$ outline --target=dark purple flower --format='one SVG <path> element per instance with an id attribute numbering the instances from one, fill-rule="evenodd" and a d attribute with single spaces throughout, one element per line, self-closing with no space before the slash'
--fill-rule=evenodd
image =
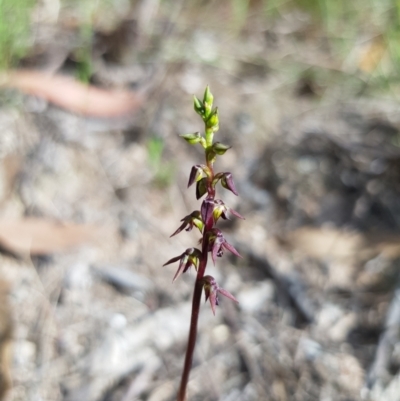
<path id="1" fill-rule="evenodd" d="M 183 222 L 181 225 L 170 237 L 174 236 L 179 233 L 185 229 L 186 231 L 190 231 L 192 230 L 194 226 L 198 228 L 200 232 L 202 232 L 204 225 L 202 219 L 201 221 L 201 216 L 200 211 L 194 211 L 189 215 L 184 217 L 181 221 Z"/>
<path id="2" fill-rule="evenodd" d="M 197 182 L 201 180 L 204 175 L 209 177 L 211 173 L 209 168 L 205 165 L 194 165 L 191 170 L 190 177 L 189 175 L 188 187 L 189 187 L 195 182 Z"/>
<path id="3" fill-rule="evenodd" d="M 209 249 L 208 249 L 211 253 L 212 259 L 215 265 L 216 257 L 221 257 L 225 249 L 229 251 L 240 258 L 241 256 L 238 251 L 232 245 L 228 243 L 223 235 L 221 230 L 217 228 L 213 228 L 212 230 L 207 233 L 209 237 Z"/>
<path id="4" fill-rule="evenodd" d="M 206 193 L 207 193 L 207 177 L 204 177 L 197 182 L 196 187 L 196 198 L 199 199 Z"/>
<path id="5" fill-rule="evenodd" d="M 231 214 L 241 219 L 245 218 L 242 216 L 237 212 L 233 209 L 225 205 L 225 203 L 221 200 L 215 200 L 214 203 L 214 209 L 213 213 L 214 221 L 217 222 L 217 220 L 221 217 L 225 220 L 229 220 L 229 215 Z"/>
<path id="6" fill-rule="evenodd" d="M 219 300 L 218 295 L 221 294 L 230 299 L 236 302 L 238 302 L 236 298 L 231 294 L 227 291 L 219 287 L 215 279 L 211 276 L 203 276 L 203 286 L 205 294 L 205 301 L 209 300 L 213 314 L 215 315 L 215 307 L 219 305 Z"/>
<path id="7" fill-rule="evenodd" d="M 213 221 L 213 215 L 214 211 L 215 203 L 214 199 L 210 198 L 206 198 L 202 203 L 201 208 L 201 217 L 206 227 L 206 230 L 212 227 Z"/>
<path id="8" fill-rule="evenodd" d="M 201 251 L 196 248 L 188 248 L 184 253 L 178 256 L 171 259 L 162 266 L 165 266 L 175 262 L 180 261 L 178 269 L 173 279 L 174 282 L 177 277 L 181 274 L 186 272 L 192 265 L 197 270 L 200 258 L 201 258 Z"/>
<path id="9" fill-rule="evenodd" d="M 232 192 L 238 197 L 238 193 L 235 186 L 232 175 L 230 172 L 225 172 L 223 173 L 221 172 L 215 175 L 212 184 L 214 188 L 215 186 L 219 180 L 221 180 L 221 184 L 224 188 L 229 190 Z"/>
<path id="10" fill-rule="evenodd" d="M 212 220 L 216 223 L 221 216 L 225 220 L 229 219 L 229 215 L 231 214 L 241 219 L 245 218 L 233 209 L 226 206 L 222 200 L 218 199 L 206 198 L 203 202 L 201 208 L 201 216 L 202 220 L 206 226 L 210 227 Z"/>
<path id="11" fill-rule="evenodd" d="M 221 179 L 221 185 L 232 192 L 237 196 L 238 196 L 238 193 L 235 186 L 232 175 L 230 172 L 226 172 L 222 178 Z"/>

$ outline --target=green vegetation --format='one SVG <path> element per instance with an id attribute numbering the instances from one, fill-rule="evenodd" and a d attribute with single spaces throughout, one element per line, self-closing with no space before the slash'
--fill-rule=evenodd
<path id="1" fill-rule="evenodd" d="M 357 88 L 367 81 L 369 89 L 386 91 L 398 87 L 400 82 L 400 0 L 260 0 L 256 1 L 238 0 L 219 2 L 210 0 L 188 2 L 180 7 L 173 2 L 163 1 L 153 10 L 152 21 L 170 18 L 175 28 L 167 36 L 158 24 L 156 29 L 144 30 L 141 34 L 151 36 L 148 48 L 139 50 L 146 54 L 137 54 L 138 60 L 152 59 L 153 52 L 160 52 L 159 59 L 167 63 L 185 60 L 196 63 L 210 63 L 215 67 L 224 69 L 233 58 L 245 59 L 245 47 L 242 55 L 225 45 L 222 51 L 218 51 L 215 60 L 199 59 L 197 47 L 188 39 L 195 30 L 197 39 L 204 39 L 200 46 L 208 46 L 207 41 L 213 35 L 222 37 L 217 40 L 227 45 L 231 42 L 246 42 L 246 33 L 256 29 L 274 32 L 274 27 L 286 20 L 289 27 L 293 27 L 293 33 L 284 33 L 296 42 L 309 42 L 311 46 L 326 46 L 335 65 L 344 66 L 325 72 L 317 71 L 325 66 L 309 66 L 315 70 L 310 72 L 317 76 L 328 76 L 328 81 L 352 80 Z M 120 3 L 109 0 L 61 0 L 60 19 L 65 12 L 76 18 L 79 43 L 72 53 L 77 64 L 76 75 L 81 81 L 88 82 L 92 75 L 92 53 L 94 32 L 112 32 L 126 13 L 121 12 Z M 34 8 L 38 3 L 34 0 L 0 0 L 0 69 L 6 69 L 16 65 L 21 58 L 28 54 L 32 42 L 30 34 L 32 30 L 31 22 Z M 294 47 L 299 53 L 292 56 L 289 52 L 284 60 L 268 60 L 272 68 L 297 70 L 301 73 L 309 67 L 302 65 L 301 47 Z M 137 17 L 141 18 L 139 3 L 133 1 L 125 6 L 127 10 L 138 9 Z M 296 32 L 296 18 L 302 21 L 302 32 Z M 298 76 L 289 76 L 294 82 Z M 351 68 L 347 68 L 350 59 Z"/>
<path id="2" fill-rule="evenodd" d="M 365 59 L 361 64 L 361 70 L 367 71 L 377 83 L 384 85 L 392 81 L 400 81 L 399 65 L 400 59 L 400 0 L 261 0 L 257 1 L 241 0 L 233 0 L 229 2 L 190 2 L 177 11 L 170 2 L 160 2 L 155 18 L 170 15 L 176 25 L 185 31 L 201 26 L 202 30 L 228 31 L 239 39 L 240 33 L 255 21 L 259 22 L 258 26 L 272 27 L 278 19 L 286 18 L 290 14 L 302 12 L 301 18 L 310 20 L 310 35 L 324 37 L 335 52 L 334 56 L 341 62 L 352 56 L 356 46 L 361 47 L 365 44 Z M 74 52 L 78 66 L 77 75 L 81 80 L 88 82 L 92 73 L 92 65 L 91 54 L 93 43 L 94 26 L 99 24 L 109 30 L 121 16 L 114 10 L 115 4 L 109 0 L 62 0 L 61 14 L 67 10 L 72 11 L 72 15 L 78 16 L 80 47 Z M 16 64 L 20 58 L 27 54 L 30 45 L 29 38 L 31 17 L 33 8 L 36 4 L 35 0 L 0 0 L 0 68 L 4 69 Z M 185 58 L 188 53 L 184 43 L 179 43 L 179 38 L 173 35 L 168 37 L 163 36 L 164 48 L 182 50 L 180 54 L 175 54 L 174 58 Z M 227 23 L 221 24 L 221 15 Z M 193 22 L 190 26 L 186 23 L 189 20 Z M 202 18 L 206 13 L 209 18 Z"/>
<path id="3" fill-rule="evenodd" d="M 30 23 L 31 14 L 35 1 L 33 0 L 0 0 L 0 69 L 3 70 L 15 64 L 19 59 L 25 55 L 30 45 L 29 41 Z"/>
<path id="4" fill-rule="evenodd" d="M 160 188 L 165 188 L 169 186 L 174 176 L 174 169 L 172 164 L 167 162 L 162 159 L 162 155 L 164 148 L 164 142 L 161 138 L 155 137 L 151 137 L 147 143 L 148 159 L 151 167 L 154 173 L 154 184 Z"/>
<path id="5" fill-rule="evenodd" d="M 281 17 L 295 11 L 304 12 L 304 18 L 311 18 L 312 28 L 311 36 L 324 37 L 333 51 L 337 61 L 344 62 L 350 57 L 357 57 L 359 70 L 368 74 L 369 83 L 380 86 L 387 87 L 388 82 L 400 82 L 400 0 L 394 0 L 296 0 L 275 0 L 269 1 L 263 0 L 265 19 L 272 19 Z"/>
<path id="6" fill-rule="evenodd" d="M 91 55 L 92 51 L 93 33 L 93 29 L 92 24 L 89 19 L 87 22 L 82 24 L 80 28 L 80 32 L 81 46 L 75 54 L 76 59 L 77 63 L 77 78 L 81 81 L 85 83 L 89 82 L 93 72 L 92 67 L 92 62 Z"/>

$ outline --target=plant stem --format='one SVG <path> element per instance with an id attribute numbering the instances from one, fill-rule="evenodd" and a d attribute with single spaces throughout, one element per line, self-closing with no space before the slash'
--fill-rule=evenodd
<path id="1" fill-rule="evenodd" d="M 205 236 L 206 230 L 204 230 L 202 249 L 202 257 L 199 266 L 196 279 L 192 302 L 192 309 L 190 327 L 185 359 L 181 380 L 177 401 L 185 401 L 186 397 L 186 390 L 192 363 L 197 334 L 197 329 L 200 306 L 201 298 L 203 287 L 202 279 L 204 275 L 206 268 L 208 256 L 208 236 Z"/>
<path id="2" fill-rule="evenodd" d="M 206 127 L 205 131 L 205 135 L 206 141 L 207 146 L 212 146 L 213 140 L 213 133 L 212 129 L 207 129 Z"/>
<path id="3" fill-rule="evenodd" d="M 190 327 L 188 342 L 185 359 L 178 396 L 178 401 L 185 401 L 186 390 L 190 372 L 191 369 L 194 350 L 197 334 L 197 328 L 200 305 L 202 289 L 202 285 L 196 281 L 195 289 L 193 295 L 192 311 Z"/>

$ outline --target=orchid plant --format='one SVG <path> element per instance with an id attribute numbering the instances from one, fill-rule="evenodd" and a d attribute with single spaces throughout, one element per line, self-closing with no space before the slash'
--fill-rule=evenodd
<path id="1" fill-rule="evenodd" d="M 193 266 L 197 272 L 192 303 L 192 310 L 188 342 L 180 386 L 177 401 L 184 401 L 186 396 L 186 390 L 190 372 L 196 340 L 198 319 L 202 292 L 205 292 L 205 300 L 210 302 L 213 315 L 219 302 L 219 296 L 222 295 L 236 302 L 236 298 L 226 290 L 220 287 L 213 277 L 205 274 L 208 260 L 209 252 L 214 265 L 217 257 L 221 257 L 226 250 L 240 257 L 238 252 L 225 238 L 221 230 L 215 226 L 219 219 L 229 219 L 230 215 L 243 219 L 240 214 L 228 206 L 221 200 L 216 198 L 217 183 L 238 196 L 231 172 L 214 173 L 214 166 L 217 156 L 223 155 L 230 147 L 219 142 L 214 142 L 214 135 L 219 129 L 218 107 L 213 108 L 213 96 L 207 85 L 202 101 L 194 95 L 194 108 L 203 120 L 205 127 L 204 134 L 199 133 L 180 135 L 190 144 L 203 146 L 205 154 L 205 164 L 198 164 L 192 167 L 189 177 L 188 188 L 196 183 L 196 198 L 199 199 L 205 196 L 200 208 L 182 219 L 182 223 L 171 237 L 176 235 L 184 230 L 191 231 L 194 227 L 198 229 L 202 236 L 200 240 L 201 249 L 195 248 L 189 248 L 180 255 L 169 260 L 164 266 L 179 261 L 179 265 L 174 277 L 174 281 Z"/>

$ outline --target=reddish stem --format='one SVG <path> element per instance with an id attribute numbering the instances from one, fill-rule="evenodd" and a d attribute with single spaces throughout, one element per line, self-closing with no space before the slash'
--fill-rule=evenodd
<path id="1" fill-rule="evenodd" d="M 186 397 L 186 391 L 193 359 L 194 350 L 196 342 L 198 321 L 203 284 L 202 280 L 204 276 L 207 264 L 208 258 L 209 239 L 207 234 L 213 227 L 213 222 L 212 220 L 204 227 L 202 243 L 202 254 L 198 269 L 192 301 L 192 309 L 191 318 L 188 341 L 186 352 L 184 365 L 177 401 L 185 401 Z M 208 190 L 208 197 L 214 198 L 215 194 L 215 190 L 211 185 L 214 175 L 212 163 L 206 162 L 211 172 L 211 176 L 209 177 L 207 186 Z"/>
<path id="2" fill-rule="evenodd" d="M 197 329 L 201 298 L 203 287 L 202 279 L 206 269 L 208 254 L 208 240 L 206 235 L 204 233 L 203 237 L 202 256 L 197 274 L 193 296 L 192 303 L 192 311 L 191 318 L 188 341 L 183 371 L 177 400 L 180 401 L 185 401 L 186 391 L 187 386 L 192 363 L 197 334 Z"/>

